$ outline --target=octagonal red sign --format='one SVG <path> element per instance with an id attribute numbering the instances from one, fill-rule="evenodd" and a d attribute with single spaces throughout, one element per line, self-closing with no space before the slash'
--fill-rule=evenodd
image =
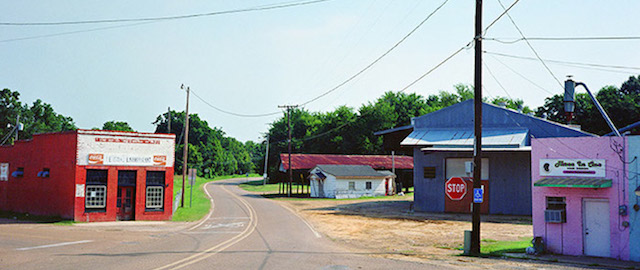
<path id="1" fill-rule="evenodd" d="M 453 200 L 457 201 L 463 199 L 467 192 L 467 186 L 466 181 L 460 177 L 452 177 L 445 182 L 445 194 L 452 200 Z"/>

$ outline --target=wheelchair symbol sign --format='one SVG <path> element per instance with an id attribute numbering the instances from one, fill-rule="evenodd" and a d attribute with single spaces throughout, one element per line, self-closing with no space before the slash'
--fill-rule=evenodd
<path id="1" fill-rule="evenodd" d="M 483 189 L 481 188 L 474 188 L 473 194 L 473 202 L 476 203 L 482 203 L 483 201 Z"/>

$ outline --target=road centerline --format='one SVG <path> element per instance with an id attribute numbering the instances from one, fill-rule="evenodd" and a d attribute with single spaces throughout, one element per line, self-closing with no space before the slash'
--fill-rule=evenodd
<path id="1" fill-rule="evenodd" d="M 95 240 L 83 240 L 79 241 L 69 242 L 64 242 L 52 244 L 44 245 L 30 247 L 18 248 L 14 250 L 20 251 L 24 251 L 36 249 L 48 248 L 64 246 L 71 245 L 87 243 L 93 242 Z"/>

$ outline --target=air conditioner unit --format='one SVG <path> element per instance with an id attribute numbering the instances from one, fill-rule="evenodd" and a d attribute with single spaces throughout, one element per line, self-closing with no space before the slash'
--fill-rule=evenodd
<path id="1" fill-rule="evenodd" d="M 545 222 L 550 223 L 566 223 L 566 210 L 545 210 Z"/>

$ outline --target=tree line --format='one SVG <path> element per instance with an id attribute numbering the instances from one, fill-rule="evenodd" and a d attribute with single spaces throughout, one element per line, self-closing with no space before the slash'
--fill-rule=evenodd
<path id="1" fill-rule="evenodd" d="M 345 105 L 326 112 L 312 112 L 303 108 L 291 109 L 292 153 L 359 154 L 386 154 L 383 149 L 381 136 L 374 136 L 374 132 L 411 124 L 411 119 L 473 98 L 473 88 L 467 85 L 457 84 L 451 92 L 444 91 L 425 97 L 415 93 L 387 92 L 375 100 L 362 105 L 357 109 Z M 271 176 L 278 171 L 280 153 L 286 153 L 288 139 L 286 114 L 272 122 L 262 141 L 258 142 L 248 141 L 244 143 L 226 135 L 222 129 L 210 126 L 208 122 L 199 118 L 198 114 L 190 114 L 189 149 L 188 163 L 190 168 L 197 168 L 200 175 L 209 176 L 251 172 L 261 173 L 264 169 L 265 147 L 269 144 L 269 171 Z M 10 144 L 13 138 L 8 135 L 14 127 L 18 113 L 24 126 L 19 139 L 29 139 L 34 134 L 78 129 L 72 118 L 56 113 L 50 104 L 37 100 L 30 105 L 20 103 L 18 91 L 3 89 L 0 98 L 0 135 Z M 632 76 L 619 87 L 608 86 L 597 91 L 597 98 L 618 128 L 640 121 L 640 76 Z M 497 104 L 504 103 L 508 108 L 521 110 L 560 123 L 567 123 L 563 107 L 563 93 L 546 98 L 544 105 L 534 109 L 529 108 L 522 100 L 500 97 L 483 100 L 489 103 Z M 611 131 L 586 93 L 578 93 L 576 97 L 576 109 L 573 124 L 581 125 L 581 129 L 601 136 Z M 176 173 L 182 170 L 182 152 L 184 133 L 184 112 L 172 111 L 159 114 L 153 123 L 156 127 L 155 132 L 176 134 Z M 100 129 L 109 130 L 134 131 L 126 121 L 108 121 Z"/>
<path id="2" fill-rule="evenodd" d="M 342 106 L 327 112 L 311 112 L 302 108 L 291 110 L 292 153 L 361 154 L 388 154 L 383 150 L 382 137 L 373 135 L 374 132 L 411 124 L 411 118 L 423 115 L 455 104 L 473 98 L 473 89 L 470 85 L 457 84 L 451 92 L 442 91 L 437 94 L 425 97 L 414 93 L 400 93 L 388 91 L 374 101 L 362 105 L 356 110 L 350 107 Z M 632 76 L 619 87 L 613 86 L 605 86 L 597 92 L 596 97 L 619 129 L 640 120 L 640 75 L 636 77 Z M 563 93 L 546 98 L 543 106 L 531 110 L 522 100 L 503 97 L 485 98 L 484 103 L 503 104 L 507 107 L 563 124 L 567 124 L 564 110 Z M 576 98 L 576 107 L 572 124 L 580 125 L 582 130 L 599 135 L 612 132 L 586 93 L 577 93 Z M 284 115 L 272 123 L 266 135 L 270 142 L 269 167 L 270 175 L 278 171 L 280 153 L 288 153 L 287 117 Z M 263 169 L 264 165 L 256 164 L 256 168 Z M 634 135 L 640 131 L 636 129 Z M 263 149 L 265 144 L 260 145 Z"/>

